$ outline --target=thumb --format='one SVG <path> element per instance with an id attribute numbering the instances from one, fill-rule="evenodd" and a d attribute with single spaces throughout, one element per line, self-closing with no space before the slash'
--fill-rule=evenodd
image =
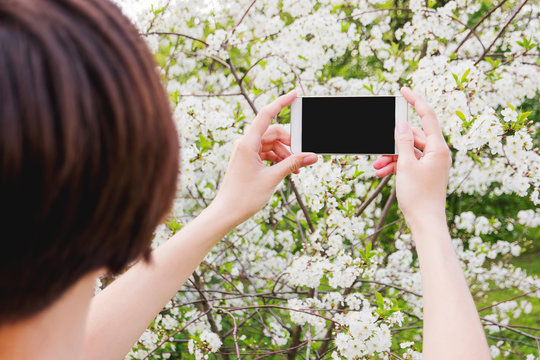
<path id="1" fill-rule="evenodd" d="M 398 121 L 396 125 L 395 134 L 395 138 L 398 155 L 399 155 L 398 160 L 402 159 L 407 161 L 416 159 L 414 151 L 414 137 L 411 129 L 407 121 Z"/>
<path id="2" fill-rule="evenodd" d="M 271 167 L 274 173 L 282 179 L 288 175 L 297 171 L 302 167 L 314 164 L 318 161 L 317 155 L 313 153 L 298 153 L 290 156 L 276 164 Z"/>

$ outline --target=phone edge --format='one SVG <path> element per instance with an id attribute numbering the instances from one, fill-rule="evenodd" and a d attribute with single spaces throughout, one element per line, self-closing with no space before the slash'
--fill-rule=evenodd
<path id="1" fill-rule="evenodd" d="M 292 102 L 291 107 L 290 133 L 291 135 L 291 151 L 293 154 L 302 152 L 302 97 L 298 97 Z"/>
<path id="2" fill-rule="evenodd" d="M 403 121 L 408 122 L 408 103 L 406 99 L 402 96 L 397 95 L 399 96 L 395 96 L 395 122 Z M 398 150 L 394 139 L 394 144 L 395 148 L 394 151 L 394 155 L 398 155 Z"/>

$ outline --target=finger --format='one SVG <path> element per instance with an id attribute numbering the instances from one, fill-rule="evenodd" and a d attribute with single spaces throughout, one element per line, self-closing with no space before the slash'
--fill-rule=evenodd
<path id="1" fill-rule="evenodd" d="M 391 174 L 396 172 L 397 164 L 397 162 L 392 162 L 390 163 L 384 167 L 376 171 L 375 175 L 379 177 L 384 177 Z"/>
<path id="2" fill-rule="evenodd" d="M 422 127 L 427 137 L 434 135 L 442 137 L 441 130 L 434 111 L 420 95 L 405 87 L 401 88 L 401 93 L 410 104 L 415 107 L 417 113 L 422 121 Z"/>
<path id="3" fill-rule="evenodd" d="M 284 159 L 290 156 L 291 154 L 289 150 L 282 144 L 279 142 L 274 142 L 273 145 L 273 149 L 274 153 L 275 153 L 283 159 Z"/>
<path id="4" fill-rule="evenodd" d="M 283 159 L 277 155 L 272 151 L 268 151 L 266 152 L 262 152 L 260 155 L 261 159 L 264 160 L 274 162 L 279 162 Z"/>
<path id="5" fill-rule="evenodd" d="M 262 140 L 263 145 L 269 143 L 273 142 L 278 141 L 286 145 L 290 145 L 290 133 L 280 125 L 274 124 L 269 127 L 263 135 Z"/>
<path id="6" fill-rule="evenodd" d="M 424 155 L 425 154 L 421 151 L 415 148 L 414 150 L 415 156 L 418 160 L 422 158 Z"/>
<path id="7" fill-rule="evenodd" d="M 414 137 L 414 146 L 419 149 L 423 151 L 426 145 L 426 137 L 424 132 L 419 128 L 414 127 L 412 129 Z"/>
<path id="8" fill-rule="evenodd" d="M 277 142 L 266 144 L 264 144 L 261 148 L 260 153 L 265 152 L 272 151 L 282 158 L 285 158 L 291 155 L 291 153 L 288 148 L 279 142 L 275 141 Z"/>
<path id="9" fill-rule="evenodd" d="M 279 176 L 279 180 L 283 179 L 284 177 L 291 173 L 295 173 L 302 167 L 314 164 L 318 161 L 317 155 L 313 153 L 298 153 L 292 155 L 278 163 L 272 166 L 271 169 L 278 178 Z"/>
<path id="10" fill-rule="evenodd" d="M 400 121 L 396 123 L 395 136 L 395 140 L 398 153 L 398 162 L 402 162 L 415 160 L 414 147 L 414 137 L 411 129 L 407 121 Z"/>
<path id="11" fill-rule="evenodd" d="M 397 161 L 397 156 L 389 155 L 384 155 L 380 157 L 373 163 L 373 167 L 377 170 L 381 169 L 390 163 L 394 161 Z"/>
<path id="12" fill-rule="evenodd" d="M 249 138 L 259 142 L 261 138 L 264 134 L 268 128 L 273 118 L 285 107 L 289 105 L 296 99 L 297 95 L 295 90 L 294 90 L 285 95 L 281 96 L 271 103 L 265 106 L 261 109 L 256 117 L 246 132 L 246 136 Z"/>
<path id="13" fill-rule="evenodd" d="M 275 144 L 279 144 L 281 147 L 286 148 L 284 144 L 278 140 L 277 140 L 273 142 L 261 142 L 260 151 L 268 151 L 272 149 L 277 145 Z"/>
<path id="14" fill-rule="evenodd" d="M 283 157 L 276 155 L 276 160 L 273 160 L 273 162 L 277 163 L 282 161 L 292 155 L 290 151 L 286 157 Z M 296 174 L 299 174 L 299 170 L 297 170 L 292 173 Z M 276 154 L 273 152 L 269 152 L 274 154 Z"/>

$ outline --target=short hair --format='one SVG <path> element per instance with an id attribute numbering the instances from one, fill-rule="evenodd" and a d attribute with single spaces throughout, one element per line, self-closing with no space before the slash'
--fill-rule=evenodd
<path id="1" fill-rule="evenodd" d="M 0 323 L 15 322 L 36 314 L 49 306 L 82 276 L 103 267 L 116 274 L 138 258 L 149 260 L 151 239 L 156 226 L 166 217 L 173 204 L 179 170 L 179 142 L 167 95 L 163 87 L 153 56 L 135 28 L 114 3 L 105 0 L 0 0 L 0 236 L 2 248 L 0 252 Z"/>

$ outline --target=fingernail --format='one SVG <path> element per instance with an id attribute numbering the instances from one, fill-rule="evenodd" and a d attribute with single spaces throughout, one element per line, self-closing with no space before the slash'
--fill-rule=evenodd
<path id="1" fill-rule="evenodd" d="M 316 154 L 309 154 L 303 158 L 303 164 L 306 165 L 310 165 L 316 163 L 318 160 L 318 158 Z"/>
<path id="2" fill-rule="evenodd" d="M 397 129 L 399 133 L 409 132 L 409 126 L 407 122 L 405 121 L 399 121 L 397 124 Z"/>

